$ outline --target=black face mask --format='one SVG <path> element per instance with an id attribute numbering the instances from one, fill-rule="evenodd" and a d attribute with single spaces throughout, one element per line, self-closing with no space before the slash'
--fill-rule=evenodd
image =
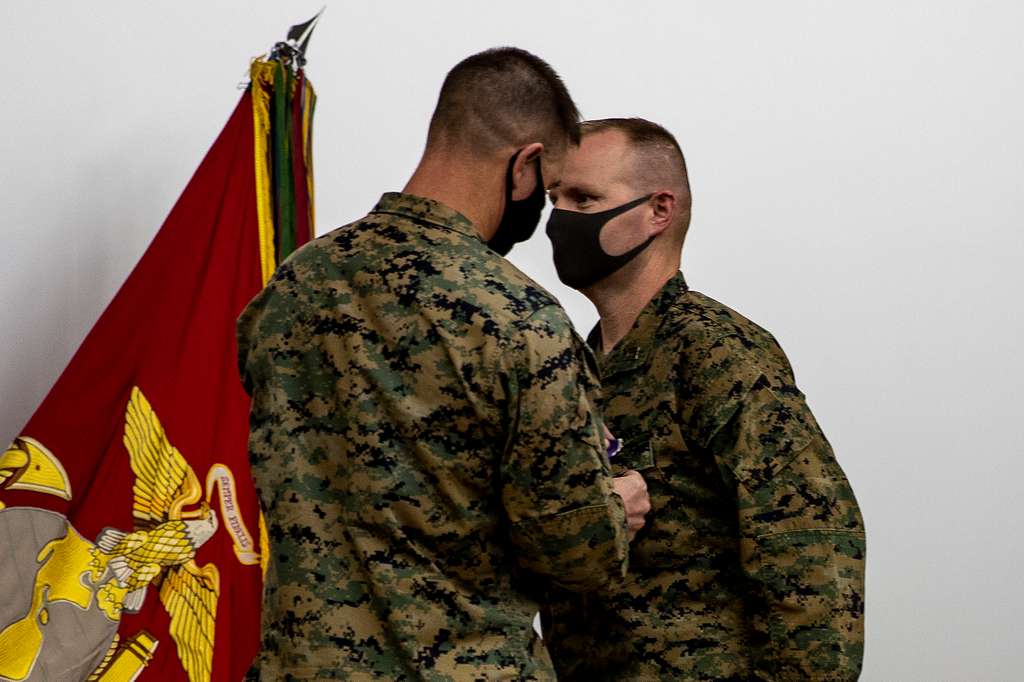
<path id="1" fill-rule="evenodd" d="M 545 203 L 545 188 L 542 178 L 540 160 L 536 160 L 537 185 L 528 198 L 517 201 L 512 200 L 512 178 L 513 166 L 521 151 L 513 155 L 509 163 L 506 178 L 505 209 L 496 232 L 487 243 L 490 248 L 502 256 L 507 255 L 515 244 L 527 241 L 534 233 L 539 222 Z"/>
<path id="2" fill-rule="evenodd" d="M 600 246 L 600 235 L 603 228 L 610 220 L 646 202 L 654 194 L 649 194 L 612 209 L 595 213 L 586 213 L 557 209 L 552 211 L 547 223 L 546 232 L 552 243 L 554 264 L 560 281 L 575 289 L 585 288 L 616 272 L 650 245 L 656 235 L 625 253 L 613 256 L 606 253 Z"/>

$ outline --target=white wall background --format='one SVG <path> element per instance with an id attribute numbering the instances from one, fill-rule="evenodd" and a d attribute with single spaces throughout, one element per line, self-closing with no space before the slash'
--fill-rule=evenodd
<path id="1" fill-rule="evenodd" d="M 984 0 L 652 2 L 376 2 L 331 2 L 311 46 L 309 73 L 319 91 L 316 148 L 319 232 L 364 215 L 383 191 L 402 188 L 421 151 L 427 121 L 444 73 L 461 58 L 484 47 L 511 43 L 537 52 L 560 70 L 587 118 L 640 114 L 675 131 L 688 157 L 696 205 L 683 265 L 692 286 L 730 304 L 773 331 L 791 356 L 798 379 L 856 489 L 870 528 L 866 680 L 1019 680 L 1022 633 L 1022 461 L 1021 258 L 1024 253 L 1024 46 L 1020 36 L 1024 5 Z M 319 1 L 55 2 L 4 0 L 0 6 L 0 236 L 5 254 L 0 267 L 0 441 L 15 436 L 147 245 L 234 106 L 249 60 L 319 8 Z M 588 329 L 596 317 L 586 300 L 561 286 L 554 275 L 547 241 L 540 232 L 511 258 L 563 299 L 578 327 Z"/>

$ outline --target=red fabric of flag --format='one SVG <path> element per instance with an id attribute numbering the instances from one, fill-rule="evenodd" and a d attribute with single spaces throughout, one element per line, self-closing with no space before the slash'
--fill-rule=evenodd
<path id="1" fill-rule="evenodd" d="M 71 362 L 0 463 L 0 545 L 0 584 L 5 589 L 0 610 L 0 651 L 15 645 L 17 653 L 0 654 L 0 677 L 13 677 L 28 666 L 28 678 L 73 679 L 102 667 L 111 680 L 137 666 L 141 680 L 240 680 L 258 649 L 261 589 L 259 510 L 247 463 L 248 401 L 236 373 L 235 318 L 262 286 L 255 187 L 252 100 L 247 91 L 144 255 L 76 353 Z"/>

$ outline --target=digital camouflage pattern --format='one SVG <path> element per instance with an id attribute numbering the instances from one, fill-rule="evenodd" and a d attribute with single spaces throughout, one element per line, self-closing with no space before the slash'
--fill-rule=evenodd
<path id="1" fill-rule="evenodd" d="M 268 526 L 272 552 L 264 596 L 263 649 L 249 677 L 271 679 L 554 679 L 550 658 L 531 627 L 538 603 L 527 589 L 545 575 L 570 590 L 592 590 L 622 576 L 628 548 L 622 500 L 613 493 L 594 401 L 597 386 L 591 354 L 553 298 L 484 244 L 467 218 L 439 202 L 389 192 L 366 218 L 322 236 L 293 254 L 241 316 L 238 327 L 241 373 L 252 398 L 250 460 Z"/>
<path id="2" fill-rule="evenodd" d="M 562 680 L 713 680 L 786 679 L 849 680 L 859 676 L 863 650 L 865 539 L 863 522 L 853 492 L 826 439 L 797 388 L 789 362 L 772 335 L 720 303 L 689 289 L 678 272 L 645 308 L 629 333 L 599 363 L 602 373 L 605 421 L 625 445 L 612 462 L 613 470 L 638 469 L 648 482 L 652 506 L 647 525 L 632 542 L 629 574 L 625 581 L 589 595 L 556 594 L 544 616 L 545 638 Z M 597 329 L 590 341 L 600 346 Z"/>

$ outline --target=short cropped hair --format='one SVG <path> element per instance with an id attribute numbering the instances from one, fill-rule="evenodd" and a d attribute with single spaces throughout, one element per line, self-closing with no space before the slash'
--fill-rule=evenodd
<path id="1" fill-rule="evenodd" d="M 467 58 L 451 69 L 443 83 L 428 135 L 428 148 L 439 145 L 459 147 L 480 156 L 490 155 L 508 146 L 524 146 L 532 142 L 540 142 L 553 152 L 560 153 L 570 144 L 578 145 L 580 137 L 579 126 L 580 114 L 563 81 L 549 64 L 527 51 L 512 47 L 491 48 Z"/>
<path id="2" fill-rule="evenodd" d="M 685 157 L 677 140 L 667 129 L 656 123 L 640 118 L 610 118 L 586 121 L 581 124 L 581 131 L 583 136 L 609 130 L 621 131 L 637 152 L 640 165 L 636 170 L 640 180 L 655 184 L 659 181 L 674 180 L 682 185 L 689 194 L 689 184 Z"/>
<path id="3" fill-rule="evenodd" d="M 660 187 L 670 187 L 681 192 L 678 198 L 682 210 L 680 224 L 674 232 L 676 242 L 681 246 L 687 232 L 692 201 L 685 158 L 677 139 L 662 125 L 640 118 L 610 118 L 586 121 L 581 124 L 581 132 L 583 137 L 604 131 L 615 130 L 624 134 L 636 153 L 631 171 L 631 177 L 636 189 L 643 192 L 656 190 Z"/>

